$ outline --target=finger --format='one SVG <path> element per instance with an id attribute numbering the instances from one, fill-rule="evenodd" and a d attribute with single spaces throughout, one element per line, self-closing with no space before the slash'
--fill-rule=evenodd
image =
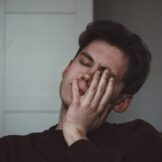
<path id="1" fill-rule="evenodd" d="M 98 85 L 100 78 L 100 71 L 96 71 L 91 82 L 90 86 L 85 95 L 85 102 L 90 103 L 95 95 L 97 90 Z"/>
<path id="2" fill-rule="evenodd" d="M 110 105 L 109 101 L 110 103 L 111 99 L 114 87 L 114 79 L 115 78 L 111 77 L 108 82 L 108 84 L 106 88 L 105 92 L 99 104 L 98 109 L 99 111 L 103 111 L 101 110 L 104 109 L 109 103 Z"/>
<path id="3" fill-rule="evenodd" d="M 96 94 L 95 95 L 91 104 L 94 105 L 96 105 L 97 106 L 102 98 L 107 86 L 110 72 L 109 71 L 107 68 L 103 73 L 101 77 L 98 85 Z"/>
<path id="4" fill-rule="evenodd" d="M 105 122 L 107 117 L 111 110 L 110 106 L 109 106 L 105 108 L 102 113 L 99 119 L 99 125 L 101 125 Z"/>
<path id="5" fill-rule="evenodd" d="M 99 113 L 96 119 L 93 123 L 97 129 L 99 127 L 104 123 L 105 123 L 107 117 L 110 111 L 110 108 L 108 107 L 106 108 Z"/>
<path id="6" fill-rule="evenodd" d="M 80 97 L 78 83 L 78 79 L 76 78 L 74 78 L 72 82 L 72 94 L 73 100 L 72 98 L 72 103 L 79 103 L 79 97 Z"/>

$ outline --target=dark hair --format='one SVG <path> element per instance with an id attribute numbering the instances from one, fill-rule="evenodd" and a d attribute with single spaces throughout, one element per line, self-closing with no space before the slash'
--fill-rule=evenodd
<path id="1" fill-rule="evenodd" d="M 133 95 L 135 93 L 141 88 L 147 77 L 150 69 L 151 54 L 147 47 L 141 38 L 136 34 L 131 32 L 123 25 L 119 23 L 115 22 L 111 20 L 98 20 L 100 21 L 95 21 L 88 24 L 86 30 L 82 33 L 81 34 L 79 38 L 79 49 L 77 53 L 77 54 L 84 48 L 89 45 L 92 41 L 97 40 L 103 40 L 114 46 L 118 48 L 127 56 L 128 60 L 128 67 L 125 75 L 123 79 L 124 83 L 124 87 L 122 93 L 129 94 Z"/>

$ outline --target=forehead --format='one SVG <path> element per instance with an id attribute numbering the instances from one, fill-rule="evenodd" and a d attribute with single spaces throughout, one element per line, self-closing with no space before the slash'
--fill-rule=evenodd
<path id="1" fill-rule="evenodd" d="M 91 57 L 93 59 L 89 60 L 93 62 L 93 64 L 94 64 L 102 66 L 111 70 L 118 78 L 122 78 L 127 68 L 128 62 L 128 60 L 124 53 L 118 48 L 107 43 L 107 42 L 100 40 L 95 40 L 86 47 L 79 53 L 79 57 L 87 57 L 83 54 L 85 54 Z M 89 57 L 85 58 L 88 59 L 88 58 Z"/>

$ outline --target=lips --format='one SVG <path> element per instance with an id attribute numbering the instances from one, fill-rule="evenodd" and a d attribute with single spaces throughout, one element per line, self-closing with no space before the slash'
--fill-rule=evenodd
<path id="1" fill-rule="evenodd" d="M 88 84 L 86 83 L 87 82 L 82 79 L 80 79 L 78 84 L 79 92 L 80 96 L 83 96 L 86 92 L 88 89 Z M 71 85 L 72 87 L 72 82 Z"/>

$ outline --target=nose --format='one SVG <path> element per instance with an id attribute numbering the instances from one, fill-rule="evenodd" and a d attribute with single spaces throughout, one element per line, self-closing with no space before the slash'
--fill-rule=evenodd
<path id="1" fill-rule="evenodd" d="M 84 81 L 87 87 L 88 85 L 88 88 L 90 84 L 92 79 L 92 74 L 90 73 L 85 73 L 82 78 Z"/>
<path id="2" fill-rule="evenodd" d="M 89 69 L 89 71 L 85 73 L 83 77 L 85 80 L 89 80 L 92 79 L 92 78 L 94 74 L 97 70 L 101 72 L 101 75 L 103 73 L 106 68 L 102 66 L 99 66 L 92 69 Z"/>
<path id="3" fill-rule="evenodd" d="M 82 80 L 84 80 L 84 81 L 89 88 L 89 86 L 90 84 L 94 74 L 97 69 L 91 68 L 92 69 L 88 69 L 84 74 L 83 73 Z"/>
<path id="4" fill-rule="evenodd" d="M 86 81 L 87 84 L 90 85 L 92 79 L 95 72 L 98 70 L 102 73 L 105 69 L 104 67 L 100 66 L 93 68 L 88 70 L 83 76 L 82 78 L 85 82 Z"/>

